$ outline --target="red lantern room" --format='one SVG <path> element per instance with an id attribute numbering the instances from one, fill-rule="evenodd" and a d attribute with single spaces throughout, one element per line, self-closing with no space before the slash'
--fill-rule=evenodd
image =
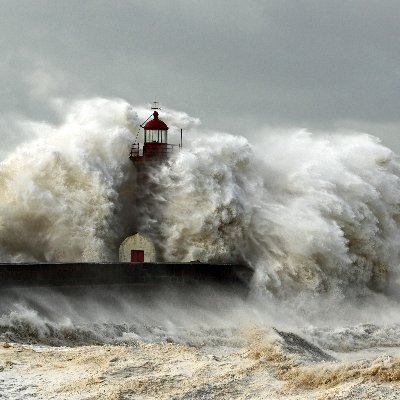
<path id="1" fill-rule="evenodd" d="M 159 115 L 158 111 L 157 102 L 154 102 L 154 106 L 152 107 L 153 113 L 144 123 L 140 125 L 144 130 L 144 142 L 142 150 L 139 143 L 134 143 L 131 149 L 130 158 L 133 162 L 152 161 L 162 160 L 167 158 L 169 154 L 173 152 L 174 145 L 175 146 L 181 147 L 181 145 L 176 145 L 168 144 L 168 127 L 165 122 L 159 119 Z M 154 118 L 149 120 L 152 116 Z"/>
<path id="2" fill-rule="evenodd" d="M 153 113 L 153 120 L 151 120 L 144 125 L 144 143 L 158 143 L 167 144 L 167 133 L 169 128 L 163 121 L 159 119 L 159 114 L 156 110 Z"/>

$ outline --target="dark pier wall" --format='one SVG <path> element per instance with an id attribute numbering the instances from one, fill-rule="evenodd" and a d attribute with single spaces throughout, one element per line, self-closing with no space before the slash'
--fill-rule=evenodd
<path id="1" fill-rule="evenodd" d="M 192 282 L 203 283 L 211 283 L 247 286 L 252 278 L 252 270 L 245 266 L 240 265 L 226 264 L 180 263 L 2 263 L 0 267 L 0 287 L 31 287 L 39 286 L 52 287 L 94 285 L 140 285 L 187 284 Z"/>

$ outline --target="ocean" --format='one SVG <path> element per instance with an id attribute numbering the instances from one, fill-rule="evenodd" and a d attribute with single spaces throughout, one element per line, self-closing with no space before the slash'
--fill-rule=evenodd
<path id="1" fill-rule="evenodd" d="M 398 156 L 372 136 L 360 133 L 315 135 L 305 130 L 265 133 L 255 144 L 240 136 L 203 130 L 197 120 L 181 112 L 166 110 L 159 115 L 170 127 L 170 140 L 178 139 L 181 126 L 185 128 L 185 149 L 175 153 L 168 163 L 153 166 L 145 187 L 137 182 L 134 167 L 128 157 L 129 148 L 147 111 L 120 100 L 90 99 L 69 105 L 60 123 L 21 121 L 27 139 L 3 156 L 0 166 L 0 262 L 31 262 L 116 261 L 119 245 L 125 237 L 137 231 L 147 233 L 157 246 L 161 260 L 246 263 L 255 271 L 247 297 L 203 286 L 190 291 L 168 288 L 144 295 L 133 288 L 85 288 L 71 292 L 42 288 L 0 289 L 0 398 L 13 399 L 400 399 L 399 312 L 400 165 Z"/>

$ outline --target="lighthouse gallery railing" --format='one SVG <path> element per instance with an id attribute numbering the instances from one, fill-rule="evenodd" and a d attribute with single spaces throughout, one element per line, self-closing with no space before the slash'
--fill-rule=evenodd
<path id="1" fill-rule="evenodd" d="M 173 153 L 174 147 L 181 147 L 178 145 L 168 144 L 152 142 L 148 142 L 141 148 L 139 143 L 134 143 L 131 148 L 130 155 L 130 159 L 134 160 L 138 160 L 142 158 L 156 159 L 160 159 L 167 158 L 169 154 Z"/>

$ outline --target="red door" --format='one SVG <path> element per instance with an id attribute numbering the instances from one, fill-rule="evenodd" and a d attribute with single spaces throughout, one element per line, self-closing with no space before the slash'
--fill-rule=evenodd
<path id="1" fill-rule="evenodd" d="M 131 250 L 131 262 L 144 262 L 144 250 Z"/>

